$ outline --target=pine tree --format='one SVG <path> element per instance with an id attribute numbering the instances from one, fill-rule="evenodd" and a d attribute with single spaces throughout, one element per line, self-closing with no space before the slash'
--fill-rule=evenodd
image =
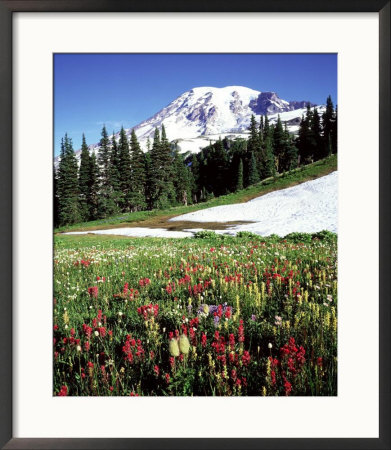
<path id="1" fill-rule="evenodd" d="M 110 143 L 106 128 L 107 127 L 103 126 L 101 134 L 101 138 L 99 146 L 98 155 L 98 163 L 100 167 L 101 175 L 101 181 L 102 189 L 106 189 L 110 184 Z"/>
<path id="2" fill-rule="evenodd" d="M 244 186 L 243 185 L 243 161 L 241 157 L 239 163 L 237 178 L 236 189 L 237 190 L 242 190 Z"/>
<path id="3" fill-rule="evenodd" d="M 121 127 L 118 149 L 119 158 L 119 181 L 121 194 L 122 208 L 123 211 L 131 211 L 131 191 L 132 185 L 130 156 L 128 139 L 123 127 Z"/>
<path id="4" fill-rule="evenodd" d="M 98 153 L 98 162 L 100 170 L 99 188 L 98 207 L 98 213 L 100 217 L 106 217 L 114 214 L 118 212 L 113 196 L 113 189 L 111 183 L 111 167 L 110 163 L 111 159 L 110 142 L 105 126 L 102 127 L 101 138 Z"/>
<path id="5" fill-rule="evenodd" d="M 271 136 L 267 136 L 265 142 L 265 146 L 263 159 L 262 164 L 262 179 L 263 179 L 275 176 L 275 159 L 273 151 L 272 140 Z"/>
<path id="6" fill-rule="evenodd" d="M 284 169 L 289 171 L 297 167 L 298 163 L 298 150 L 296 146 L 294 144 L 293 139 L 289 134 L 287 130 L 286 131 L 286 147 L 284 165 Z"/>
<path id="7" fill-rule="evenodd" d="M 199 200 L 201 188 L 200 183 L 200 167 L 196 153 L 192 155 L 191 166 L 191 170 L 193 178 L 193 183 L 192 194 L 193 200 L 195 203 Z"/>
<path id="8" fill-rule="evenodd" d="M 256 121 L 254 115 L 252 115 L 250 121 L 249 132 L 250 130 L 250 136 L 248 140 L 248 145 L 247 147 L 249 152 L 253 152 L 255 153 L 259 150 L 260 146 L 260 142 L 259 133 Z"/>
<path id="9" fill-rule="evenodd" d="M 90 220 L 94 220 L 99 218 L 98 203 L 99 193 L 98 195 L 100 174 L 96 156 L 94 152 L 91 153 L 90 159 L 88 195 L 89 217 Z"/>
<path id="10" fill-rule="evenodd" d="M 165 208 L 174 205 L 176 201 L 176 196 L 173 181 L 173 172 L 172 168 L 173 160 L 171 153 L 171 147 L 166 135 L 164 125 L 162 125 L 161 138 L 158 130 L 155 130 L 154 140 L 151 152 L 151 174 L 152 178 L 151 183 L 151 199 L 153 208 Z"/>
<path id="11" fill-rule="evenodd" d="M 286 148 L 286 135 L 285 135 L 281 120 L 279 114 L 273 135 L 274 141 L 274 153 L 276 161 L 276 168 L 277 172 L 283 171 L 283 165 L 284 155 Z"/>
<path id="12" fill-rule="evenodd" d="M 86 143 L 85 135 L 83 133 L 82 138 L 81 153 L 80 160 L 79 175 L 78 179 L 79 185 L 79 208 L 82 221 L 88 221 L 90 216 L 88 201 L 89 188 L 90 168 L 90 156 L 87 144 Z"/>
<path id="13" fill-rule="evenodd" d="M 61 158 L 58 170 L 58 209 L 59 225 L 68 225 L 80 221 L 79 205 L 78 166 L 74 152 L 71 139 L 66 134 L 61 146 Z"/>
<path id="14" fill-rule="evenodd" d="M 269 120 L 267 115 L 265 115 L 263 130 L 263 140 L 264 142 L 269 135 L 270 137 L 270 127 Z"/>
<path id="15" fill-rule="evenodd" d="M 226 178 L 227 170 L 227 154 L 224 148 L 221 138 L 214 144 L 215 153 L 214 160 L 214 181 L 213 185 L 214 187 L 213 191 L 215 195 L 221 195 L 227 193 L 227 182 Z"/>
<path id="16" fill-rule="evenodd" d="M 248 181 L 247 185 L 252 185 L 260 181 L 255 157 L 254 152 L 251 152 L 251 156 L 249 168 Z"/>
<path id="17" fill-rule="evenodd" d="M 130 143 L 130 156 L 131 176 L 132 182 L 130 196 L 131 211 L 137 211 L 145 209 L 146 205 L 146 178 L 145 157 L 140 147 L 134 130 L 132 129 Z"/>
<path id="18" fill-rule="evenodd" d="M 123 203 L 122 198 L 122 194 L 120 186 L 120 176 L 119 169 L 120 165 L 118 145 L 116 140 L 114 131 L 113 130 L 111 142 L 110 163 L 110 183 L 112 191 L 112 198 L 118 212 L 121 208 Z"/>
<path id="19" fill-rule="evenodd" d="M 309 103 L 307 107 L 306 117 L 302 117 L 300 125 L 298 139 L 297 144 L 299 151 L 300 158 L 300 162 L 305 164 L 313 162 L 317 147 L 315 136 L 313 129 L 313 113 L 310 108 Z"/>
<path id="20" fill-rule="evenodd" d="M 322 135 L 321 120 L 317 108 L 314 108 L 312 118 L 312 127 L 313 138 L 315 142 L 314 157 L 315 161 L 320 159 L 324 157 L 325 155 L 324 145 L 324 141 Z"/>
<path id="21" fill-rule="evenodd" d="M 174 163 L 175 179 L 174 184 L 176 195 L 176 201 L 180 204 L 187 205 L 191 198 L 191 190 L 190 181 L 189 170 L 185 164 L 183 157 L 176 148 L 174 155 Z"/>
<path id="22" fill-rule="evenodd" d="M 154 137 L 151 151 L 149 153 L 150 164 L 149 167 L 150 171 L 148 179 L 149 179 L 149 188 L 150 208 L 157 208 L 161 187 L 162 180 L 161 179 L 160 151 L 160 134 L 158 128 L 156 128 L 154 133 Z"/>

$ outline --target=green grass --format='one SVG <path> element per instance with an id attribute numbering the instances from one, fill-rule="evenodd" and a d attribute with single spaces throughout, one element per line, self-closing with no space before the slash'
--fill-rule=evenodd
<path id="1" fill-rule="evenodd" d="M 205 202 L 187 206 L 178 206 L 163 210 L 142 211 L 131 213 L 126 213 L 114 216 L 108 218 L 65 226 L 55 229 L 55 232 L 76 231 L 82 231 L 129 226 L 162 227 L 166 226 L 169 218 L 195 211 L 216 206 L 247 202 L 252 199 L 270 192 L 294 186 L 298 184 L 318 178 L 337 170 L 337 155 L 333 155 L 325 159 L 278 176 L 275 178 L 270 178 L 237 192 L 215 198 Z"/>

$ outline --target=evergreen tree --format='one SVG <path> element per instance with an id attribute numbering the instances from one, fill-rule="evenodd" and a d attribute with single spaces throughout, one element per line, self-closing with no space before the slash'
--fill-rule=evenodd
<path id="1" fill-rule="evenodd" d="M 312 118 L 312 125 L 311 123 L 312 128 L 313 138 L 315 143 L 314 156 L 315 161 L 320 159 L 324 157 L 325 155 L 324 145 L 324 141 L 322 135 L 321 120 L 317 108 L 314 108 Z"/>
<path id="2" fill-rule="evenodd" d="M 251 156 L 249 168 L 248 181 L 247 185 L 252 185 L 260 181 L 255 157 L 254 152 L 251 152 Z"/>
<path id="3" fill-rule="evenodd" d="M 110 184 L 110 143 L 106 128 L 107 127 L 103 126 L 101 134 L 101 138 L 99 146 L 98 155 L 98 163 L 100 167 L 101 179 L 101 185 L 102 189 L 106 189 Z"/>
<path id="4" fill-rule="evenodd" d="M 66 134 L 61 146 L 61 159 L 59 163 L 58 174 L 58 209 L 59 225 L 69 225 L 80 221 L 79 205 L 78 166 L 74 152 L 71 139 Z"/>
<path id="5" fill-rule="evenodd" d="M 298 150 L 296 146 L 294 144 L 293 139 L 286 130 L 286 147 L 284 165 L 284 170 L 288 170 L 289 171 L 297 167 L 298 163 Z"/>
<path id="6" fill-rule="evenodd" d="M 317 143 L 315 137 L 313 129 L 313 113 L 310 108 L 309 103 L 307 107 L 306 117 L 302 117 L 300 125 L 298 139 L 297 144 L 299 151 L 300 158 L 300 162 L 305 164 L 313 162 L 316 153 L 317 147 Z"/>
<path id="7" fill-rule="evenodd" d="M 191 164 L 191 170 L 193 178 L 192 196 L 195 203 L 197 202 L 200 195 L 201 186 L 200 185 L 200 167 L 196 153 L 192 155 Z"/>
<path id="8" fill-rule="evenodd" d="M 130 158 L 129 145 L 127 136 L 123 127 L 121 128 L 118 147 L 119 161 L 119 176 L 122 206 L 123 211 L 131 211 L 131 189 L 132 185 L 131 172 L 131 165 Z"/>
<path id="9" fill-rule="evenodd" d="M 248 146 L 247 144 L 248 151 L 256 153 L 259 149 L 260 145 L 260 140 L 259 133 L 256 120 L 254 115 L 252 115 L 250 121 L 250 125 L 249 129 L 250 133 L 250 136 L 248 140 Z"/>
<path id="10" fill-rule="evenodd" d="M 151 151 L 149 153 L 150 164 L 149 169 L 149 186 L 150 208 L 157 208 L 161 187 L 162 180 L 161 179 L 160 151 L 160 134 L 158 128 L 156 128 L 154 133 L 154 137 Z"/>
<path id="11" fill-rule="evenodd" d="M 106 217 L 114 214 L 118 212 L 115 204 L 112 185 L 111 184 L 111 166 L 110 162 L 111 160 L 110 141 L 105 126 L 102 127 L 101 138 L 98 153 L 98 163 L 100 169 L 98 207 L 98 215 L 101 217 Z"/>
<path id="12" fill-rule="evenodd" d="M 331 135 L 334 116 L 334 108 L 332 100 L 330 94 L 327 98 L 326 103 L 326 109 L 324 113 L 322 118 L 323 120 L 323 130 L 324 136 L 327 140 L 328 135 Z"/>
<path id="13" fill-rule="evenodd" d="M 271 136 L 267 136 L 265 141 L 265 145 L 264 154 L 262 162 L 262 179 L 265 179 L 270 177 L 275 176 L 275 160 L 273 151 L 272 140 Z"/>
<path id="14" fill-rule="evenodd" d="M 146 203 L 147 207 L 150 207 L 151 203 L 151 188 L 152 172 L 151 153 L 152 152 L 148 151 L 145 155 L 145 170 L 146 176 L 145 191 L 145 195 Z"/>
<path id="15" fill-rule="evenodd" d="M 269 120 L 267 115 L 265 115 L 263 130 L 263 139 L 261 140 L 266 141 L 267 136 L 270 136 L 270 127 Z"/>
<path id="16" fill-rule="evenodd" d="M 180 204 L 187 206 L 188 202 L 191 198 L 190 174 L 189 170 L 185 164 L 183 157 L 176 149 L 174 155 L 174 163 L 175 179 L 174 184 L 176 195 L 176 201 Z"/>
<path id="17" fill-rule="evenodd" d="M 262 114 L 260 118 L 260 122 L 259 129 L 260 139 L 263 140 L 264 121 L 264 118 Z"/>
<path id="18" fill-rule="evenodd" d="M 110 183 L 112 191 L 112 198 L 116 208 L 119 212 L 123 204 L 121 188 L 120 181 L 120 174 L 119 169 L 120 165 L 119 152 L 118 145 L 116 140 L 114 131 L 113 131 L 111 143 L 110 162 Z"/>
<path id="19" fill-rule="evenodd" d="M 273 136 L 274 148 L 274 152 L 276 163 L 276 168 L 277 172 L 283 171 L 283 161 L 285 156 L 286 146 L 286 135 L 283 128 L 281 120 L 279 114 L 277 121 L 274 131 Z"/>
<path id="20" fill-rule="evenodd" d="M 130 144 L 130 158 L 131 176 L 132 182 L 130 196 L 131 211 L 137 211 L 145 209 L 146 205 L 146 178 L 145 157 L 140 147 L 134 130 L 132 130 Z"/>
<path id="21" fill-rule="evenodd" d="M 242 190 L 244 186 L 243 183 L 243 161 L 244 160 L 240 159 L 239 164 L 237 178 L 236 190 Z"/>
<path id="22" fill-rule="evenodd" d="M 87 144 L 86 143 L 85 135 L 83 133 L 82 138 L 79 173 L 78 182 L 79 180 L 79 208 L 82 221 L 88 221 L 90 216 L 88 201 L 89 190 L 90 174 L 90 156 Z"/>
<path id="23" fill-rule="evenodd" d="M 99 218 L 98 203 L 99 193 L 98 195 L 100 174 L 96 156 L 94 152 L 91 153 L 90 160 L 89 181 L 88 198 L 89 216 L 90 220 L 95 220 Z"/>
<path id="24" fill-rule="evenodd" d="M 221 195 L 226 193 L 227 189 L 227 182 L 226 178 L 227 168 L 227 155 L 222 142 L 221 137 L 214 145 L 215 152 L 214 163 L 214 181 L 213 185 L 214 189 L 213 188 L 214 195 Z"/>
<path id="25" fill-rule="evenodd" d="M 151 152 L 151 174 L 152 178 L 151 183 L 151 192 L 152 208 L 165 208 L 173 205 L 176 201 L 176 196 L 173 181 L 173 172 L 172 168 L 173 160 L 171 153 L 171 147 L 166 135 L 164 125 L 162 125 L 161 136 L 160 140 L 159 130 L 155 130 L 154 140 Z"/>

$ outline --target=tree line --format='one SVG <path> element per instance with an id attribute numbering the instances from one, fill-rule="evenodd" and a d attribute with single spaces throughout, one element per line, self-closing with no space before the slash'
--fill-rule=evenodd
<path id="1" fill-rule="evenodd" d="M 259 124 L 252 115 L 249 130 L 249 139 L 220 139 L 197 153 L 186 157 L 179 153 L 175 142 L 169 143 L 164 126 L 155 130 L 152 147 L 148 141 L 148 151 L 144 154 L 133 129 L 129 138 L 122 126 L 118 141 L 113 134 L 110 138 L 104 125 L 97 154 L 90 152 L 83 134 L 79 165 L 73 148 L 72 139 L 65 135 L 62 140 L 58 167 L 54 171 L 54 225 L 59 226 L 99 219 L 126 212 L 166 208 L 177 205 L 185 205 L 239 190 L 282 172 L 288 171 L 300 165 L 307 164 L 337 152 L 337 111 L 329 95 L 326 104 L 326 109 L 321 118 L 316 108 L 309 108 L 301 120 L 297 138 L 290 134 L 279 117 L 275 125 L 270 124 L 267 116 L 261 116 Z"/>

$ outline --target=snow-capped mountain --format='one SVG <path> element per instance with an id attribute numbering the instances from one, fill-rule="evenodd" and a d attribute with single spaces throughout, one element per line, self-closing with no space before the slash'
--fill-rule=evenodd
<path id="1" fill-rule="evenodd" d="M 280 98 L 273 92 L 262 92 L 240 86 L 228 86 L 223 88 L 207 87 L 198 87 L 184 93 L 152 117 L 133 127 L 139 140 L 143 145 L 148 138 L 152 139 L 155 128 L 160 128 L 163 123 L 170 140 L 186 140 L 198 138 L 202 140 L 210 136 L 216 136 L 230 134 L 247 134 L 250 122 L 250 117 L 254 114 L 259 121 L 261 115 L 269 115 L 272 123 L 276 121 L 278 114 L 294 111 L 298 113 L 285 119 L 290 122 L 295 118 L 300 119 L 303 111 L 298 111 L 306 108 L 307 101 L 289 102 Z"/>
<path id="2" fill-rule="evenodd" d="M 289 131 L 294 133 L 298 130 L 301 117 L 305 114 L 307 101 L 287 101 L 282 99 L 274 92 L 262 92 L 241 86 L 228 86 L 223 88 L 209 87 L 198 87 L 185 92 L 153 116 L 134 127 L 137 136 L 143 150 L 147 149 L 148 138 L 152 144 L 154 131 L 164 125 L 168 139 L 177 144 L 178 149 L 182 152 L 197 152 L 202 148 L 222 137 L 248 137 L 248 128 L 253 114 L 259 123 L 261 115 L 268 115 L 271 124 L 276 122 L 279 114 L 282 121 L 286 123 Z M 90 151 L 98 152 L 99 144 L 89 146 Z M 324 106 L 317 107 L 321 114 L 324 110 Z M 126 132 L 129 136 L 133 128 L 128 128 Z M 119 132 L 114 136 L 119 140 Z M 312 107 L 317 106 L 311 103 Z M 79 156 L 79 152 L 75 153 Z"/>

